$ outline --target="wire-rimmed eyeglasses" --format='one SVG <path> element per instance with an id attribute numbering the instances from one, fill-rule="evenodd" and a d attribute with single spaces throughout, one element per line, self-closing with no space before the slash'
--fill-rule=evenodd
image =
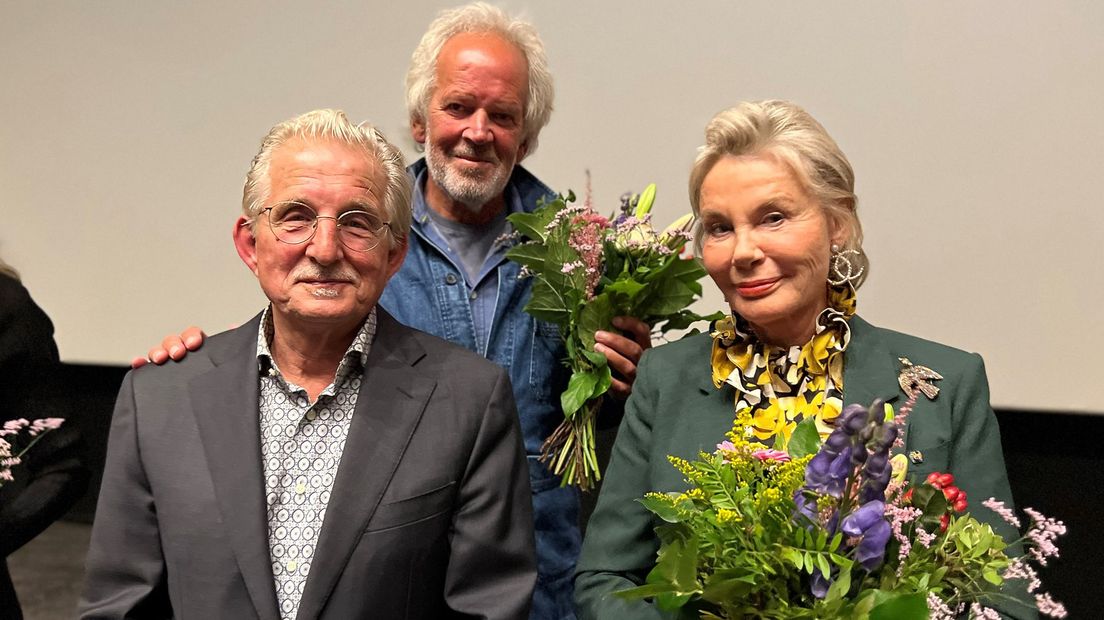
<path id="1" fill-rule="evenodd" d="M 295 201 L 288 201 L 275 204 L 262 210 L 268 216 L 269 226 L 277 240 L 287 244 L 296 245 L 309 241 L 316 233 L 319 219 L 330 219 L 336 222 L 338 237 L 343 245 L 352 251 L 367 252 L 376 248 L 383 238 L 385 230 L 390 230 L 390 223 L 381 220 L 379 216 L 371 212 L 359 209 L 347 211 L 336 217 L 319 215 L 311 206 Z"/>

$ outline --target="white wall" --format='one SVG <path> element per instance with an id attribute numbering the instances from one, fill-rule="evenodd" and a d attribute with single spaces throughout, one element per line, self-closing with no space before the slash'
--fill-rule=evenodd
<path id="1" fill-rule="evenodd" d="M 543 34 L 557 82 L 556 110 L 537 153 L 525 164 L 556 188 L 582 190 L 585 169 L 591 170 L 596 203 L 612 210 L 622 192 L 658 182 L 657 222 L 664 223 L 687 210 L 686 177 L 705 124 L 715 112 L 742 99 L 789 98 L 806 106 L 833 134 L 854 163 L 873 273 L 859 297 L 860 312 L 872 322 L 983 353 L 987 361 L 996 406 L 1103 411 L 1096 396 L 1104 370 L 1104 330 L 1100 326 L 1104 224 L 1099 177 L 1104 173 L 1104 5 L 1099 3 L 702 1 L 687 3 L 536 1 L 507 3 L 530 16 Z M 0 250 L 54 320 L 62 356 L 67 361 L 121 363 L 192 322 L 214 332 L 249 318 L 264 303 L 258 287 L 231 247 L 230 228 L 239 210 L 241 181 L 262 135 L 277 121 L 317 107 L 342 107 L 355 119 L 371 119 L 414 156 L 403 109 L 402 82 L 411 50 L 442 2 L 104 2 L 4 0 L 0 13 Z M 704 306 L 721 307 L 720 295 L 711 294 Z"/>

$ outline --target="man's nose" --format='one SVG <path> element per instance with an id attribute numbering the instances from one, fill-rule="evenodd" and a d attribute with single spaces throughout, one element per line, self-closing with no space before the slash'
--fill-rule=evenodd
<path id="1" fill-rule="evenodd" d="M 336 218 L 328 216 L 317 216 L 314 233 L 308 243 L 307 255 L 320 264 L 329 264 L 338 260 L 343 257 L 343 247 L 339 237 L 339 229 Z"/>
<path id="2" fill-rule="evenodd" d="M 477 109 L 469 118 L 469 124 L 464 133 L 464 138 L 476 144 L 485 144 L 493 140 L 493 133 L 490 126 L 489 116 L 485 110 Z"/>

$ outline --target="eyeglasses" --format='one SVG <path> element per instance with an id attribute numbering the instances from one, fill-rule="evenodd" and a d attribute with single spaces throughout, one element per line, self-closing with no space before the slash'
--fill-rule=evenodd
<path id="1" fill-rule="evenodd" d="M 336 217 L 318 215 L 314 208 L 299 202 L 289 201 L 275 204 L 262 210 L 268 215 L 270 228 L 277 239 L 283 243 L 295 245 L 309 241 L 316 234 L 318 221 L 322 219 L 330 219 L 335 221 L 339 238 L 344 246 L 353 251 L 366 252 L 373 250 L 380 244 L 385 230 L 389 230 L 390 223 L 382 221 L 375 213 L 362 210 L 347 211 Z"/>

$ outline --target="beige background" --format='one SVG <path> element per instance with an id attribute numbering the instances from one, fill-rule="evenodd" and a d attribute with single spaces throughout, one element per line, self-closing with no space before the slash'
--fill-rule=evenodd
<path id="1" fill-rule="evenodd" d="M 1101 324 L 1104 217 L 1099 180 L 1104 171 L 1104 3 L 669 1 L 507 2 L 533 19 L 544 36 L 559 90 L 553 119 L 527 166 L 554 187 L 580 191 L 589 168 L 597 205 L 611 211 L 623 191 L 658 182 L 657 221 L 664 224 L 688 209 L 685 180 L 704 126 L 713 113 L 742 99 L 785 97 L 805 105 L 836 137 L 855 165 L 873 275 L 859 297 L 860 313 L 877 324 L 981 352 L 986 357 L 995 405 L 1104 411 L 1099 399 L 1104 333 Z M 411 155 L 401 86 L 410 53 L 435 12 L 449 2 L 102 2 L 1 0 L 0 10 L 0 252 L 21 270 L 30 290 L 55 321 L 62 357 L 71 362 L 124 363 L 171 331 L 195 322 L 214 332 L 247 319 L 263 305 L 259 289 L 232 249 L 229 229 L 239 210 L 242 177 L 262 135 L 277 121 L 316 107 L 341 107 L 356 119 L 369 118 Z M 719 308 L 720 296 L 711 292 L 702 309 Z"/>

